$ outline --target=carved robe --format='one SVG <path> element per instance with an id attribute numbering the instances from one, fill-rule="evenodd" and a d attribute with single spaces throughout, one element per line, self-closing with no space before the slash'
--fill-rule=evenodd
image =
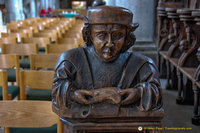
<path id="1" fill-rule="evenodd" d="M 121 89 L 125 89 L 130 88 L 137 89 L 137 88 L 141 89 L 141 97 L 137 102 L 130 105 L 123 106 L 117 105 L 108 105 L 102 108 L 106 110 L 107 106 L 110 110 L 113 106 L 113 111 L 110 115 L 108 112 L 108 116 L 119 116 L 119 108 L 131 108 L 136 107 L 140 111 L 158 110 L 162 105 L 162 98 L 159 79 L 157 70 L 152 60 L 144 56 L 137 53 L 131 52 L 127 52 L 121 53 L 117 59 L 111 62 L 102 62 L 96 54 L 93 46 L 85 48 L 81 47 L 64 52 L 60 57 L 56 66 L 52 92 L 53 108 L 54 111 L 61 116 L 66 117 L 71 117 L 75 118 L 92 116 L 90 114 L 96 117 L 95 113 L 101 114 L 101 106 L 99 109 L 97 105 L 81 105 L 70 100 L 70 95 L 74 90 L 81 89 L 85 89 L 89 90 L 102 88 L 107 87 L 117 87 Z M 82 115 L 85 110 L 87 115 Z M 94 108 L 95 112 L 91 110 Z M 118 112 L 115 111 L 118 109 Z M 128 112 L 131 113 L 131 111 Z"/>

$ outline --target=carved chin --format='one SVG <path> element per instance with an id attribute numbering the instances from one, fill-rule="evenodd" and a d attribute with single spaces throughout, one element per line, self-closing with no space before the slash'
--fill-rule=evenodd
<path id="1" fill-rule="evenodd" d="M 104 62 L 108 62 L 113 61 L 118 57 L 116 56 L 104 53 L 101 58 L 102 58 Z"/>

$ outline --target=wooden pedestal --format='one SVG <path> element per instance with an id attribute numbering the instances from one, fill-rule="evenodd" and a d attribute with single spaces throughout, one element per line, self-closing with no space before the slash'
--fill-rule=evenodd
<path id="1" fill-rule="evenodd" d="M 160 133 L 163 131 L 158 129 L 161 127 L 161 123 L 160 119 L 154 119 L 154 121 L 147 121 L 149 120 L 143 121 L 128 121 L 124 122 L 119 119 L 116 119 L 115 118 L 115 122 L 109 122 L 114 120 L 114 119 L 107 119 L 108 122 L 99 122 L 96 120 L 97 121 L 85 122 L 77 122 L 64 119 L 60 118 L 62 119 L 60 120 L 64 122 L 64 133 L 107 133 L 105 132 L 114 133 Z M 142 131 L 140 131 L 139 132 L 138 127 L 142 127 Z"/>

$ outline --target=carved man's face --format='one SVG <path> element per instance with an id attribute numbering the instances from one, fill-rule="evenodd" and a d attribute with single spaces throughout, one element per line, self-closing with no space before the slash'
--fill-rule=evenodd
<path id="1" fill-rule="evenodd" d="M 126 33 L 126 27 L 121 25 L 115 24 L 110 24 L 106 25 L 92 25 L 91 28 L 91 39 L 94 45 L 97 55 L 104 61 L 109 62 L 107 61 L 112 61 L 116 59 L 120 53 L 120 51 L 125 41 Z"/>

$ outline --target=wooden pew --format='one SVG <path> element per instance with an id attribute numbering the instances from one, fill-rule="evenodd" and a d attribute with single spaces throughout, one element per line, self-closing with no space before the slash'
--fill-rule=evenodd
<path id="1" fill-rule="evenodd" d="M 176 85 L 177 80 L 176 71 L 176 67 L 172 67 L 173 71 L 171 73 L 171 65 L 170 58 L 173 57 L 179 57 L 181 53 L 180 53 L 178 48 L 177 48 L 179 45 L 180 38 L 182 38 L 182 36 L 178 36 L 181 34 L 177 34 L 181 31 L 177 29 L 181 29 L 182 24 L 179 19 L 179 15 L 176 8 L 166 8 L 167 12 L 167 15 L 170 20 L 170 27 L 169 31 L 171 31 L 169 35 L 168 36 L 168 43 L 166 43 L 163 47 L 168 51 L 161 52 L 161 56 L 163 56 L 164 61 L 165 59 L 167 70 L 167 84 L 166 88 L 169 89 L 177 89 L 177 83 Z M 172 60 L 171 58 L 172 64 L 177 65 L 176 58 L 173 58 Z M 170 84 L 170 80 L 172 80 L 172 85 Z M 176 52 L 174 55 L 174 51 L 176 50 Z"/>
<path id="2" fill-rule="evenodd" d="M 158 3 L 157 11 L 158 29 L 158 68 L 161 74 L 161 78 L 162 76 L 163 78 L 167 76 L 168 80 L 170 75 L 165 73 L 167 69 L 166 65 L 170 64 L 167 61 L 167 52 L 172 43 L 173 42 L 168 42 L 169 38 L 170 40 L 174 39 L 173 22 L 175 18 L 173 17 L 177 16 L 176 11 L 176 9 L 181 8 L 182 8 L 187 4 L 182 0 L 176 1 L 172 0 L 162 1 L 164 0 L 159 0 Z M 171 88 L 170 84 L 167 84 L 167 88 Z"/>
<path id="3" fill-rule="evenodd" d="M 192 119 L 192 123 L 196 125 L 200 125 L 200 115 L 198 107 L 199 105 L 199 101 L 200 85 L 200 63 L 199 63 L 198 67 L 197 67 L 194 75 L 193 84 L 194 101 L 194 114 Z M 200 18 L 200 12 L 198 11 L 193 11 L 192 14 L 195 18 L 196 24 L 200 29 L 200 21 L 199 16 Z M 196 55 L 199 62 L 200 62 L 200 48 L 200 44 L 199 47 L 198 47 Z M 198 35 L 200 34 L 199 32 Z"/>
<path id="4" fill-rule="evenodd" d="M 163 58 L 167 65 L 168 88 L 178 88 L 178 95 L 176 101 L 179 104 L 192 104 L 194 100 L 194 116 L 192 119 L 193 124 L 200 124 L 200 118 L 198 114 L 199 94 L 198 85 L 199 81 L 198 80 L 198 75 L 200 67 L 199 65 L 200 63 L 196 55 L 198 53 L 199 43 L 200 45 L 199 39 L 200 31 L 199 33 L 200 25 L 200 14 L 199 10 L 193 10 L 200 5 L 199 1 L 193 0 L 189 1 L 185 1 L 182 6 L 183 8 L 179 9 L 175 12 L 168 12 L 172 9 L 166 8 L 167 14 L 164 10 L 165 2 L 167 1 L 160 1 L 158 9 L 157 7 L 158 13 L 158 21 L 159 19 L 158 28 L 159 37 L 158 40 L 159 65 L 159 69 L 161 72 L 165 70 L 162 69 L 162 60 Z M 167 32 L 167 22 L 166 13 L 169 19 L 168 23 L 169 29 Z M 166 47 L 169 46 L 168 51 L 166 48 L 163 52 L 162 49 Z M 170 80 L 175 81 L 170 86 Z M 167 7 L 168 6 L 173 6 L 168 3 Z M 179 17 L 175 17 L 178 13 Z M 166 35 L 168 32 L 168 40 Z M 178 78 L 178 85 L 177 83 L 177 77 Z M 165 35 L 165 39 L 163 36 L 161 35 Z M 165 42 L 169 42 L 168 44 Z M 174 86 L 177 84 L 178 86 Z"/>
<path id="5" fill-rule="evenodd" d="M 177 2 L 176 4 L 172 5 L 173 1 L 166 1 L 168 2 L 159 1 L 159 7 L 157 8 L 158 12 L 158 31 L 159 35 L 158 42 L 158 65 L 160 72 L 165 71 L 165 65 L 163 64 L 166 64 L 167 70 L 167 78 L 168 80 L 166 88 L 169 89 L 173 89 L 177 88 L 177 83 L 176 85 L 177 79 L 176 72 L 176 68 L 178 61 L 179 57 L 181 56 L 182 52 L 179 48 L 179 43 L 186 38 L 186 33 L 184 34 L 185 31 L 184 22 L 179 20 L 181 19 L 183 20 L 186 15 L 187 17 L 189 12 L 190 16 L 188 17 L 191 17 L 191 10 L 182 8 L 177 11 L 176 12 L 176 8 L 179 8 L 184 6 L 186 7 L 194 8 L 195 2 L 197 2 L 193 0 L 189 2 L 187 2 L 183 5 L 185 3 Z M 172 80 L 172 85 L 170 84 L 170 80 Z M 167 32 L 167 27 L 168 27 L 169 30 Z M 166 8 L 166 7 L 170 7 L 171 8 Z M 168 21 L 168 25 L 167 25 L 167 21 Z M 180 17 L 177 16 L 180 15 Z M 167 15 L 168 19 L 166 17 Z M 171 69 L 172 66 L 172 71 Z"/>
<path id="6" fill-rule="evenodd" d="M 189 11 L 182 11 L 186 13 L 190 12 L 190 16 L 189 14 L 187 18 L 185 14 L 183 18 L 182 16 L 182 20 L 184 23 L 186 33 L 186 37 L 184 41 L 183 39 L 183 43 L 180 43 L 180 47 L 182 50 L 183 51 L 179 59 L 177 67 L 178 85 L 178 96 L 176 100 L 178 104 L 185 103 L 191 103 L 193 102 L 193 98 L 191 97 L 192 93 L 192 83 L 190 82 L 193 82 L 195 70 L 199 63 L 196 56 L 196 52 L 199 44 L 197 41 L 198 41 L 198 37 L 199 31 L 196 29 L 199 29 L 191 14 L 192 10 L 187 10 Z M 187 78 L 187 82 L 185 83 L 183 82 L 183 78 L 184 74 Z M 181 18 L 181 15 L 180 16 Z"/>

